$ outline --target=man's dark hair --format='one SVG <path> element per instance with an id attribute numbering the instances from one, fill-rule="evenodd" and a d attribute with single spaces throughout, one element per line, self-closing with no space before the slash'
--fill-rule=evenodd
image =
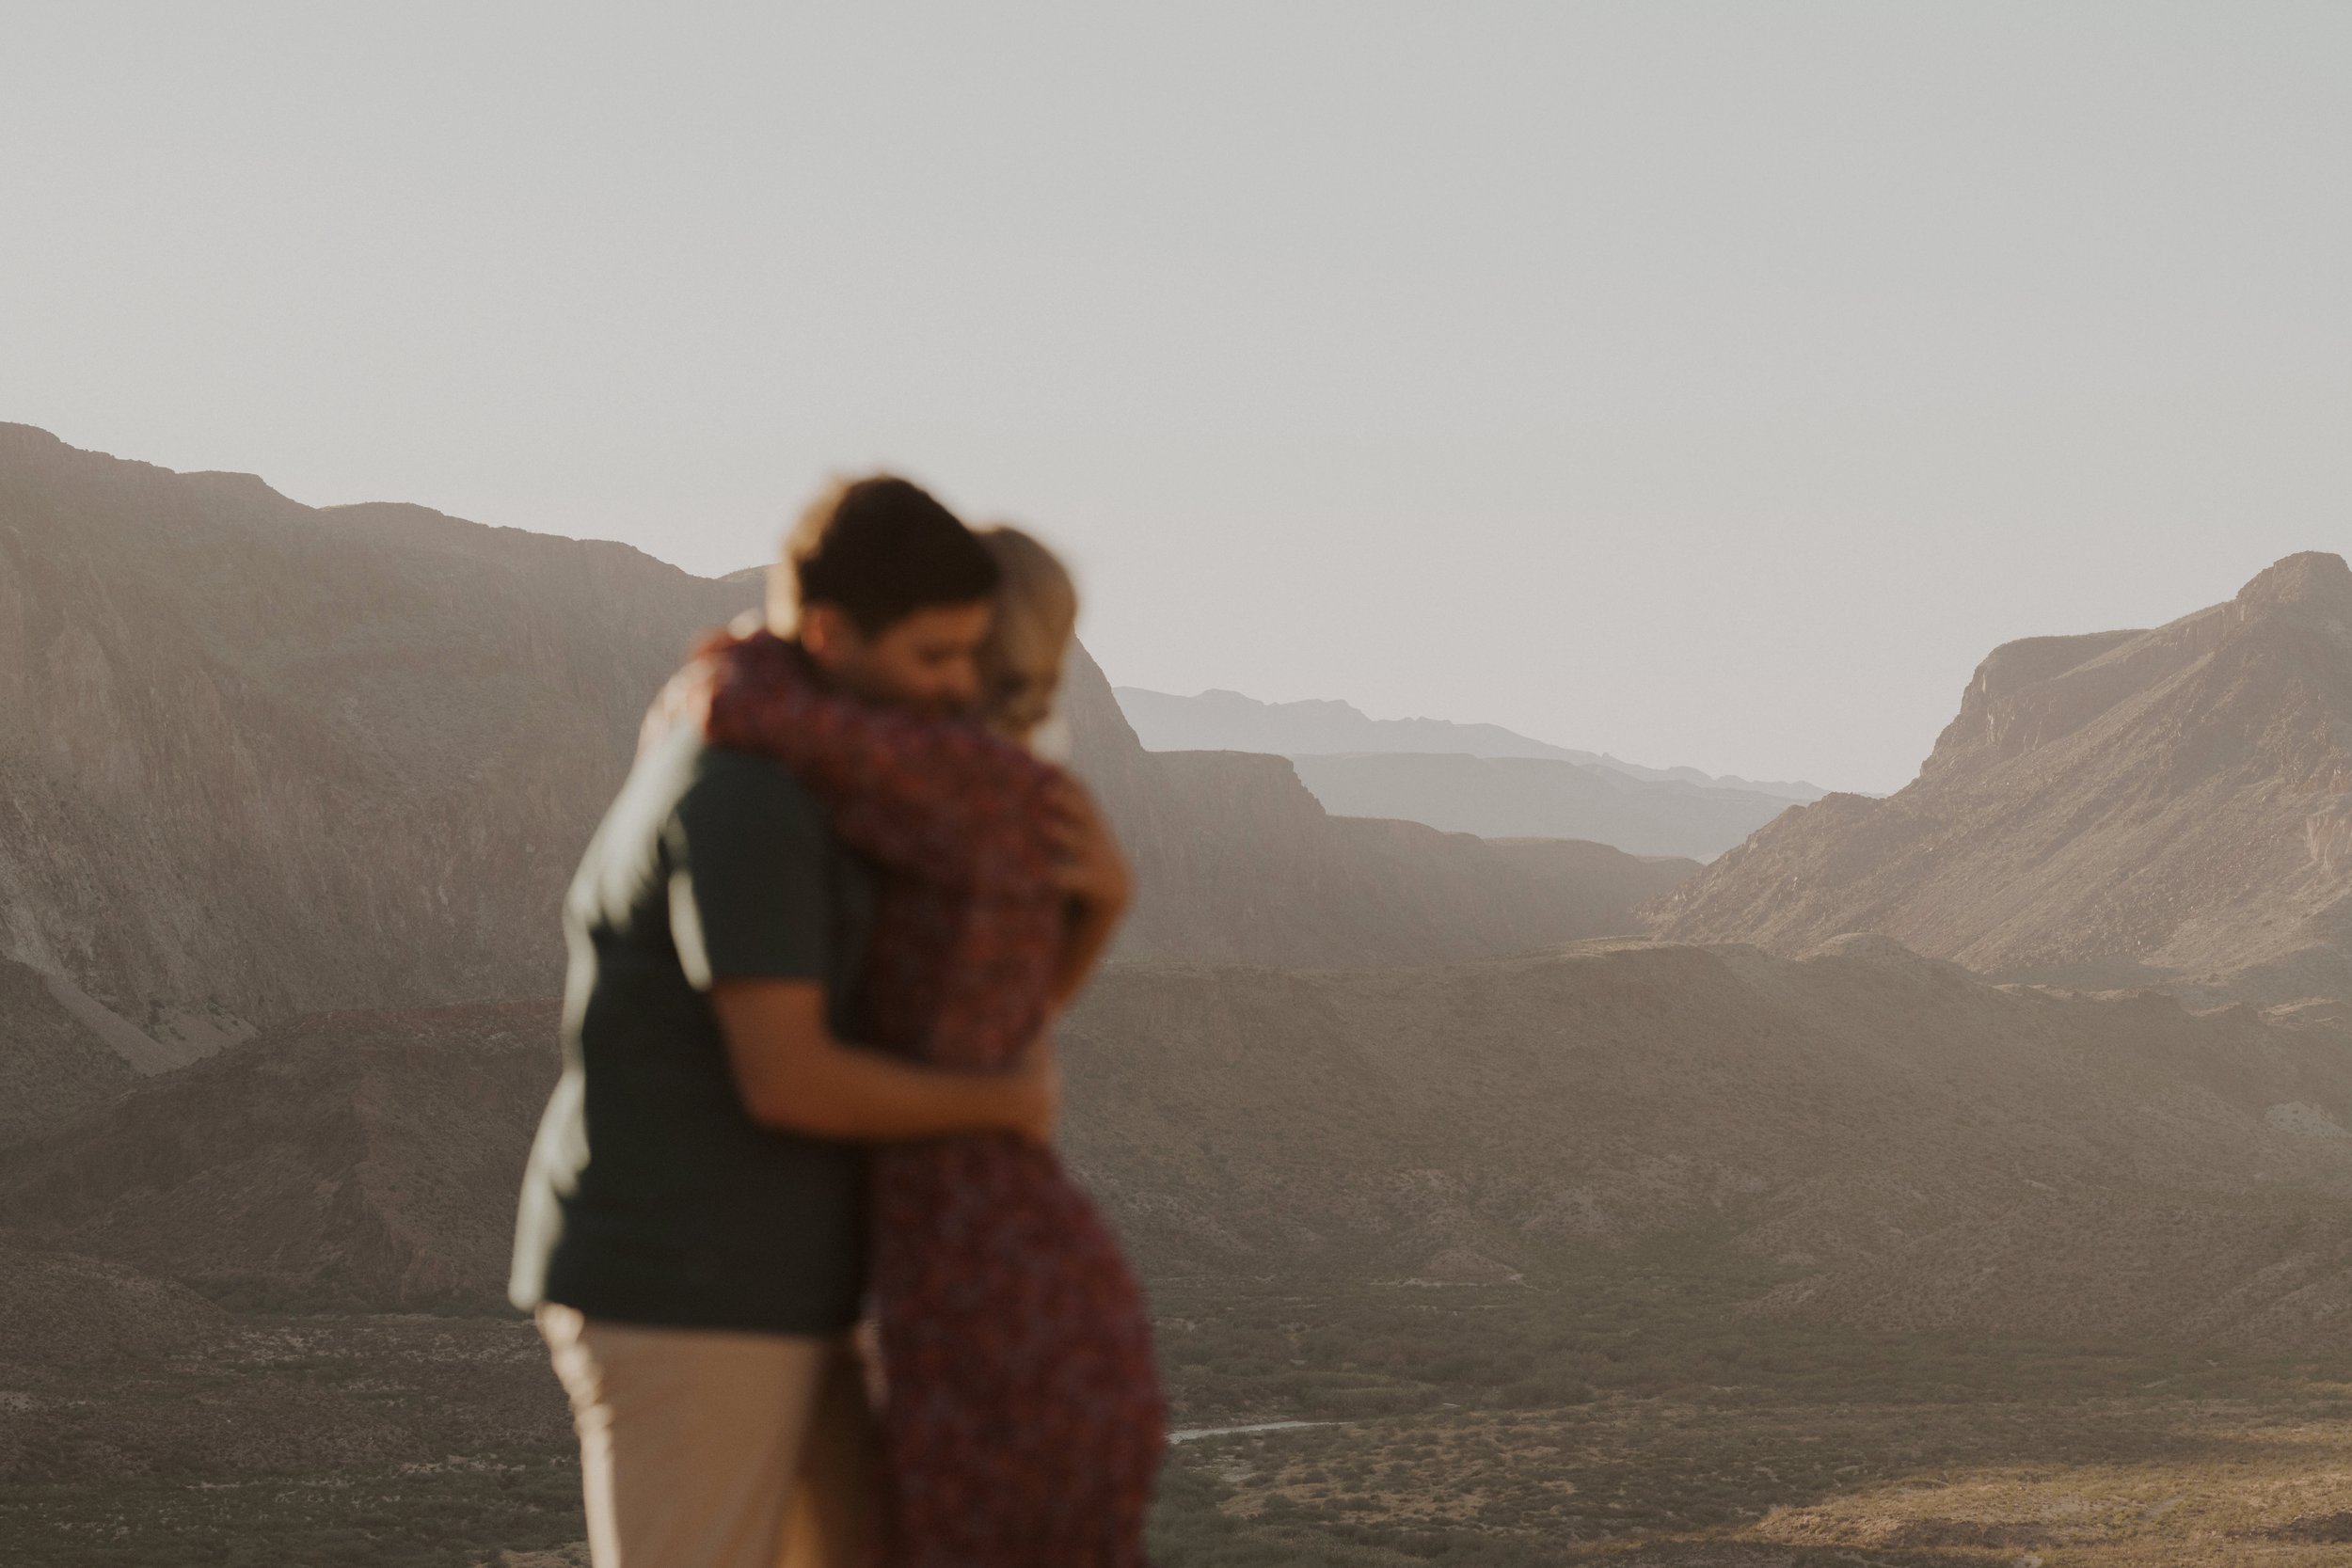
<path id="1" fill-rule="evenodd" d="M 1000 571 L 986 546 L 956 516 L 920 486 L 896 476 L 879 475 L 834 483 L 808 507 L 787 538 L 782 566 L 790 576 L 800 606 L 829 603 L 845 611 L 864 636 L 874 637 L 919 610 L 987 600 L 997 590 Z"/>

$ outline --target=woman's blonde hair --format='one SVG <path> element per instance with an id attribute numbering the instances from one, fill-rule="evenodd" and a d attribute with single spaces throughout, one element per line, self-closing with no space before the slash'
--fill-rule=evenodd
<path id="1" fill-rule="evenodd" d="M 1047 546 L 1019 529 L 998 523 L 976 531 L 997 564 L 1000 578 L 992 629 L 979 656 L 986 714 L 989 725 L 1011 736 L 1025 739 L 1053 714 L 1067 650 L 1074 633 L 1079 602 L 1074 583 L 1066 567 Z"/>

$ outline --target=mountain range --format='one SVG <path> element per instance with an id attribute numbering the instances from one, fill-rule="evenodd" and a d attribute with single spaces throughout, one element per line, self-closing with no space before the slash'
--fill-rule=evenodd
<path id="1" fill-rule="evenodd" d="M 1302 767 L 1279 756 L 1226 752 L 1165 753 L 1143 750 L 1090 657 L 1078 648 L 1066 679 L 1064 707 L 1073 726 L 1073 764 L 1099 794 L 1136 863 L 1138 884 L 1146 889 L 1122 938 L 1121 956 L 1216 959 L 1294 966 L 1416 963 L 1505 953 L 1585 937 L 1640 930 L 1636 910 L 1698 869 L 1689 858 L 1635 856 L 1605 844 L 1565 839 L 1490 840 L 1407 820 L 1333 815 L 1301 781 Z"/>
<path id="2" fill-rule="evenodd" d="M 1433 753 L 1305 754 L 1289 758 L 1301 780 L 1327 810 L 1341 816 L 1402 818 L 1454 832 L 1514 838 L 1579 838 L 1605 843 L 1632 854 L 1675 856 L 1708 861 L 1736 847 L 1794 803 L 1752 791 L 1694 784 L 1677 780 L 1642 781 L 1609 768 L 1541 758 L 1494 757 Z"/>
<path id="3" fill-rule="evenodd" d="M 1485 757 L 1541 758 L 1599 768 L 1632 779 L 1742 791 L 1804 802 L 1820 799 L 1828 791 L 1804 781 L 1753 781 L 1734 775 L 1711 775 L 1689 767 L 1654 768 L 1628 762 L 1609 754 L 1556 746 L 1496 725 L 1418 718 L 1374 720 L 1348 702 L 1328 699 L 1269 703 L 1221 689 L 1184 697 L 1124 685 L 1114 689 L 1120 706 L 1146 746 L 1152 750 L 1228 750 L 1263 752 L 1291 756 L 1358 753 L 1448 753 Z"/>
<path id="4" fill-rule="evenodd" d="M 561 988 L 560 896 L 579 851 L 628 766 L 643 708 L 698 633 L 758 602 L 755 578 L 699 579 L 626 546 L 490 528 L 404 504 L 307 508 L 247 474 L 182 473 L 75 449 L 28 426 L 0 425 L 0 1135 L 40 1125 L 299 1017 L 548 996 Z M 1333 819 L 1279 758 L 1162 758 L 1144 753 L 1083 652 L 1072 676 L 1079 760 L 1133 843 L 1146 889 L 1126 940 L 1132 954 L 1286 963 L 1375 963 L 1473 956 L 1639 927 L 1631 911 L 1697 867 L 1639 859 L 1598 845 L 1497 845 L 1409 823 Z"/>
<path id="5" fill-rule="evenodd" d="M 2227 604 L 2159 629 L 2010 645 L 1989 658 L 1917 784 L 1884 802 L 1837 796 L 1797 805 L 1707 870 L 1587 843 L 1491 839 L 1327 811 L 1282 754 L 1146 749 L 1091 660 L 1073 656 L 1069 700 L 1077 761 L 1131 844 L 1147 893 L 1116 961 L 1068 1023 L 1069 1151 L 1153 1275 L 1310 1270 L 1370 1279 L 1529 1279 L 1668 1243 L 1766 1273 L 1751 1311 L 1850 1323 L 2325 1346 L 2352 1275 L 2352 1055 L 2335 916 L 2352 654 L 2352 574 L 2333 556 L 2284 561 Z M 492 530 L 410 507 L 301 508 L 248 477 L 175 474 L 0 430 L 0 1247 L 17 1261 L 0 1305 L 51 1338 L 139 1333 L 140 1303 L 219 1311 L 478 1308 L 494 1301 L 517 1170 L 553 1063 L 556 894 L 627 758 L 640 709 L 695 631 L 747 606 L 753 584 L 698 580 L 626 548 Z M 2267 1008 L 2208 1005 L 2234 988 Z M 2122 977 L 2172 988 L 2105 995 Z M 1667 941 L 1636 937 L 1645 907 Z"/>
<path id="6" fill-rule="evenodd" d="M 1145 746 L 1156 752 L 1225 751 L 1288 756 L 1313 795 L 1334 815 L 1405 819 L 1492 837 L 1566 837 L 1603 842 L 1631 853 L 1711 859 L 1737 845 L 1792 803 L 1819 800 L 1824 791 L 1805 783 L 1768 784 L 1709 776 L 1692 768 L 1653 768 L 1537 741 L 1498 726 L 1425 719 L 1373 720 L 1344 701 L 1312 701 L 1269 704 L 1221 689 L 1184 698 L 1122 686 L 1116 698 Z"/>

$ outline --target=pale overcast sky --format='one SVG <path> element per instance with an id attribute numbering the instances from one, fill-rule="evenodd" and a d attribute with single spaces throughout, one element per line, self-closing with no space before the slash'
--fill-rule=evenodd
<path id="1" fill-rule="evenodd" d="M 829 469 L 898 465 L 972 515 L 1017 516 L 1067 546 L 1091 591 L 1086 638 L 1119 682 L 1350 699 L 1375 715 L 1485 720 L 1639 760 L 1885 791 L 1908 780 L 1986 650 L 2016 636 L 2155 623 L 2224 597 L 2277 555 L 2352 544 L 2352 4 L 2130 3 L 1034 5 L 48 5 L 11 0 L 0 17 L 0 413 L 84 445 L 183 468 L 252 469 L 301 500 L 413 499 L 482 521 L 627 541 L 700 573 L 765 559 L 783 518 Z"/>

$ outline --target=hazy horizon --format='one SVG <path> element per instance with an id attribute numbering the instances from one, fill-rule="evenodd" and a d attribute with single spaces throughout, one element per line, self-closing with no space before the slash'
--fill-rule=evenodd
<path id="1" fill-rule="evenodd" d="M 1212 6 L 1142 15 L 1030 4 L 977 13 L 871 5 L 649 15 L 619 8 L 411 8 L 382 16 L 243 5 L 171 13 L 33 6 L 11 13 L 20 80 L 0 111 L 0 174 L 13 222 L 0 259 L 0 413 L 84 446 L 180 468 L 248 469 L 305 503 L 412 500 L 482 522 L 624 541 L 706 576 L 764 560 L 789 511 L 831 470 L 892 464 L 974 516 L 1017 516 L 1070 549 L 1090 589 L 1085 637 L 1118 684 L 1350 701 L 1371 715 L 1477 721 L 1645 763 L 1883 793 L 1909 780 L 1984 653 L 2013 637 L 2154 625 L 2223 598 L 2280 555 L 2344 547 L 2352 473 L 2352 10 L 2328 5 L 1806 6 Z"/>

